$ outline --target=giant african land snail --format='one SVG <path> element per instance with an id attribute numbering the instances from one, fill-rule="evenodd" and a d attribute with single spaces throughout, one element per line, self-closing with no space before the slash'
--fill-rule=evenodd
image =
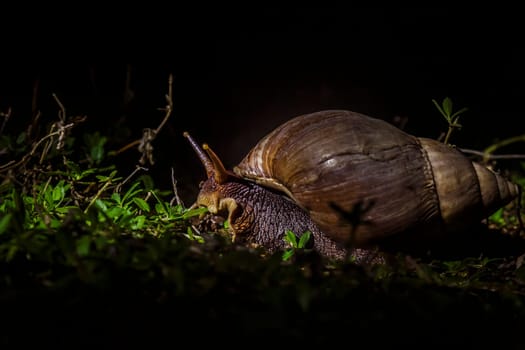
<path id="1" fill-rule="evenodd" d="M 223 213 L 228 217 L 231 235 L 263 246 L 272 251 L 284 248 L 287 244 L 283 238 L 287 229 L 299 235 L 308 230 L 312 232 L 313 249 L 330 258 L 340 258 L 346 255 L 346 247 L 353 246 L 356 256 L 396 236 L 414 237 L 423 243 L 428 237 L 444 233 L 459 232 L 467 226 L 480 221 L 518 196 L 520 187 L 480 164 L 473 162 L 458 150 L 432 139 L 414 137 L 382 120 L 345 110 L 327 110 L 296 117 L 281 125 L 262 139 L 231 172 L 226 170 L 218 158 L 207 145 L 203 146 L 205 153 L 189 135 L 185 133 L 206 169 L 208 179 L 202 184 L 195 206 L 205 206 L 213 213 Z"/>

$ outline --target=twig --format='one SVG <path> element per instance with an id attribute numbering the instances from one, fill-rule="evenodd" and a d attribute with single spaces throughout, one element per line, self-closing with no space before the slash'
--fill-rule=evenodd
<path id="1" fill-rule="evenodd" d="M 172 113 L 173 108 L 172 91 L 173 76 L 170 73 L 168 81 L 169 83 L 168 90 L 168 94 L 164 97 L 166 97 L 167 104 L 165 108 L 159 109 L 165 111 L 165 115 L 158 127 L 154 130 L 147 128 L 143 130 L 143 136 L 140 142 L 138 149 L 142 154 L 142 155 L 138 163 L 142 164 L 146 163 L 146 157 L 150 164 L 154 165 L 153 154 L 153 149 L 152 143 L 162 128 L 166 123 Z"/>
<path id="2" fill-rule="evenodd" d="M 58 113 L 60 121 L 64 122 L 66 117 L 66 111 L 64 106 L 59 99 L 55 93 L 52 93 L 52 95 L 55 100 L 59 106 L 60 109 Z"/>
<path id="3" fill-rule="evenodd" d="M 39 164 L 42 164 L 50 149 L 52 145 L 53 141 L 53 139 L 49 139 L 44 146 L 40 156 Z M 55 130 L 57 123 L 61 123 L 59 122 L 51 124 L 51 128 L 50 130 L 52 133 L 54 129 Z M 63 134 L 63 131 L 59 128 L 57 131 L 58 134 L 61 135 Z"/>
<path id="4" fill-rule="evenodd" d="M 452 122 L 454 123 L 449 123 L 449 125 L 444 139 L 443 143 L 448 144 L 449 144 L 449 140 L 453 131 L 456 129 L 460 129 L 462 127 L 456 122 Z"/>
<path id="5" fill-rule="evenodd" d="M 487 151 L 481 151 L 470 149 L 460 148 L 456 148 L 459 150 L 464 153 L 470 154 L 477 155 L 481 157 L 485 160 L 509 159 L 525 159 L 525 154 L 506 154 L 496 155 L 488 153 L 485 152 Z"/>
<path id="6" fill-rule="evenodd" d="M 38 110 L 33 116 L 32 120 L 28 127 L 26 132 L 27 136 L 26 136 L 28 140 L 30 140 L 32 136 L 33 132 L 36 128 L 38 124 L 41 114 L 40 110 L 39 112 Z"/>
<path id="7" fill-rule="evenodd" d="M 106 182 L 104 184 L 99 190 L 96 194 L 92 199 L 86 208 L 85 207 L 84 213 L 86 214 L 90 208 L 102 194 L 112 182 L 112 178 L 108 178 L 110 179 Z"/>
<path id="8" fill-rule="evenodd" d="M 154 130 L 147 128 L 143 130 L 143 136 L 140 141 L 138 149 L 142 154 L 139 160 L 139 164 L 145 164 L 147 159 L 152 166 L 154 164 L 153 153 L 154 146 L 153 148 L 152 143 L 156 136 Z"/>
<path id="9" fill-rule="evenodd" d="M 156 129 L 153 130 L 149 128 L 144 129 L 142 137 L 139 139 L 135 140 L 115 151 L 110 151 L 109 154 L 115 156 L 126 151 L 135 146 L 138 145 L 138 149 L 142 154 L 139 160 L 139 164 L 145 164 L 147 159 L 151 165 L 154 163 L 153 156 L 153 147 L 151 144 L 164 126 L 172 114 L 173 108 L 173 96 L 172 98 L 173 90 L 172 86 L 173 84 L 173 75 L 170 73 L 168 80 L 168 94 L 165 96 L 167 103 L 166 107 L 158 109 L 166 112 L 163 119 Z"/>
<path id="10" fill-rule="evenodd" d="M 53 93 L 52 95 L 55 100 L 59 106 L 60 110 L 59 109 L 58 115 L 60 120 L 59 121 L 55 123 L 56 127 L 61 131 L 57 142 L 56 149 L 59 150 L 64 146 L 65 135 L 65 131 L 63 128 L 63 124 L 65 123 L 66 117 L 66 111 L 64 106 L 56 95 L 56 94 Z"/>
<path id="11" fill-rule="evenodd" d="M 115 151 L 112 151 L 108 153 L 111 155 L 117 155 L 124 152 L 129 149 L 141 143 L 142 139 L 137 139 Z"/>
<path id="12" fill-rule="evenodd" d="M 199 235 L 201 235 L 201 233 L 199 229 L 193 224 L 191 224 L 191 228 Z"/>
<path id="13" fill-rule="evenodd" d="M 0 172 L 16 167 L 22 164 L 27 161 L 30 157 L 34 155 L 37 149 L 40 145 L 43 142 L 49 138 L 59 134 L 63 132 L 63 130 L 69 129 L 76 125 L 74 124 L 76 123 L 71 123 L 62 127 L 62 129 L 58 130 L 47 135 L 40 139 L 33 147 L 31 151 L 27 154 L 23 156 L 21 160 L 13 164 L 14 161 L 11 161 L 4 165 L 0 166 Z"/>
<path id="14" fill-rule="evenodd" d="M 165 97 L 167 102 L 167 106 L 163 109 L 160 109 L 166 111 L 166 113 L 162 121 L 155 131 L 155 134 L 158 134 L 169 118 L 171 116 L 173 108 L 172 91 L 173 91 L 172 87 L 173 83 L 173 76 L 174 75 L 170 74 L 168 80 L 168 93 Z"/>
<path id="15" fill-rule="evenodd" d="M 494 153 L 496 150 L 507 145 L 518 142 L 525 142 L 525 134 L 524 134 L 516 136 L 505 139 L 493 144 L 485 149 L 484 152 L 487 155 Z"/>
<path id="16" fill-rule="evenodd" d="M 178 194 L 177 186 L 177 181 L 174 176 L 174 170 L 172 166 L 171 171 L 171 177 L 174 195 L 174 197 L 170 202 L 170 206 L 173 206 L 173 201 L 175 200 L 177 204 L 178 205 L 183 207 L 181 208 L 184 208 L 184 204 L 180 198 Z"/>
<path id="17" fill-rule="evenodd" d="M 149 169 L 144 167 L 136 166 L 136 167 L 128 177 L 127 177 L 117 185 L 115 191 L 118 193 L 120 193 L 122 186 L 127 182 L 140 170 L 148 171 Z"/>
<path id="18" fill-rule="evenodd" d="M 483 162 L 485 163 L 490 160 L 507 159 L 525 159 L 525 154 L 499 154 L 497 155 L 493 154 L 496 150 L 505 146 L 509 145 L 513 143 L 521 142 L 525 142 L 525 134 L 512 137 L 502 140 L 487 147 L 483 151 L 473 150 L 474 149 L 456 148 L 464 153 L 476 155 L 481 157 Z"/>

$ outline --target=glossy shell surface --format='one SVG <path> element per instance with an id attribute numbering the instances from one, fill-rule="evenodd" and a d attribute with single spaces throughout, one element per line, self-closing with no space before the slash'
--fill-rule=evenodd
<path id="1" fill-rule="evenodd" d="M 339 110 L 330 110 L 303 115 L 289 120 L 264 137 L 234 169 L 239 176 L 282 191 L 308 211 L 321 230 L 337 241 L 344 242 L 351 238 L 356 245 L 366 245 L 401 232 L 417 230 L 435 229 L 453 231 L 472 222 L 480 220 L 518 195 L 518 187 L 484 166 L 474 163 L 454 148 L 434 140 L 414 137 L 382 120 L 349 111 Z"/>

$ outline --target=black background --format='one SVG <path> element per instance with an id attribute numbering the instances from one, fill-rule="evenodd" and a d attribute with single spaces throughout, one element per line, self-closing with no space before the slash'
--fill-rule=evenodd
<path id="1" fill-rule="evenodd" d="M 437 138 L 447 125 L 430 100 L 450 97 L 457 108 L 469 107 L 461 119 L 464 128 L 454 134 L 452 142 L 462 147 L 482 149 L 498 139 L 522 134 L 522 102 L 525 96 L 523 21 L 517 8 L 445 7 L 423 8 L 332 6 L 265 7 L 212 6 L 204 4 L 183 8 L 177 5 L 111 9 L 92 5 L 48 15 L 35 9 L 25 14 L 22 21 L 4 22 L 1 33 L 3 51 L 0 72 L 0 109 L 13 108 L 12 128 L 30 119 L 33 83 L 40 81 L 38 106 L 43 112 L 43 120 L 56 118 L 57 107 L 50 93 L 57 93 L 70 115 L 87 114 L 90 127 L 103 131 L 123 120 L 131 130 L 130 139 L 138 138 L 145 127 L 155 128 L 162 120 L 162 112 L 169 74 L 174 74 L 174 115 L 154 143 L 157 162 L 152 170 L 159 182 L 169 181 L 168 169 L 173 166 L 189 196 L 204 173 L 182 136 L 187 129 L 201 142 L 207 141 L 231 168 L 259 139 L 283 121 L 300 114 L 331 108 L 348 109 L 391 121 L 398 116 L 407 118 L 405 130 L 416 135 Z M 134 98 L 127 104 L 123 100 L 126 74 L 129 69 Z M 130 163 L 139 158 L 137 153 L 131 156 Z"/>

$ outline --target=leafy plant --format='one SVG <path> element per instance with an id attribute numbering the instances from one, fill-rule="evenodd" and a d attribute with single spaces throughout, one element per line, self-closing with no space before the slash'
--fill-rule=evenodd
<path id="1" fill-rule="evenodd" d="M 452 133 L 454 129 L 459 129 L 463 126 L 459 122 L 460 115 L 468 110 L 468 108 L 463 108 L 457 111 L 453 112 L 453 105 L 452 101 L 448 96 L 442 101 L 441 106 L 434 98 L 432 101 L 437 109 L 446 120 L 448 124 L 448 129 L 443 142 L 446 144 L 449 144 L 449 140 Z"/>
<path id="2" fill-rule="evenodd" d="M 311 236 L 311 232 L 309 231 L 304 232 L 300 237 L 298 241 L 296 236 L 291 230 L 287 230 L 283 238 L 287 243 L 291 247 L 284 251 L 281 258 L 285 261 L 290 259 L 298 250 L 306 249 L 306 248 Z"/>

